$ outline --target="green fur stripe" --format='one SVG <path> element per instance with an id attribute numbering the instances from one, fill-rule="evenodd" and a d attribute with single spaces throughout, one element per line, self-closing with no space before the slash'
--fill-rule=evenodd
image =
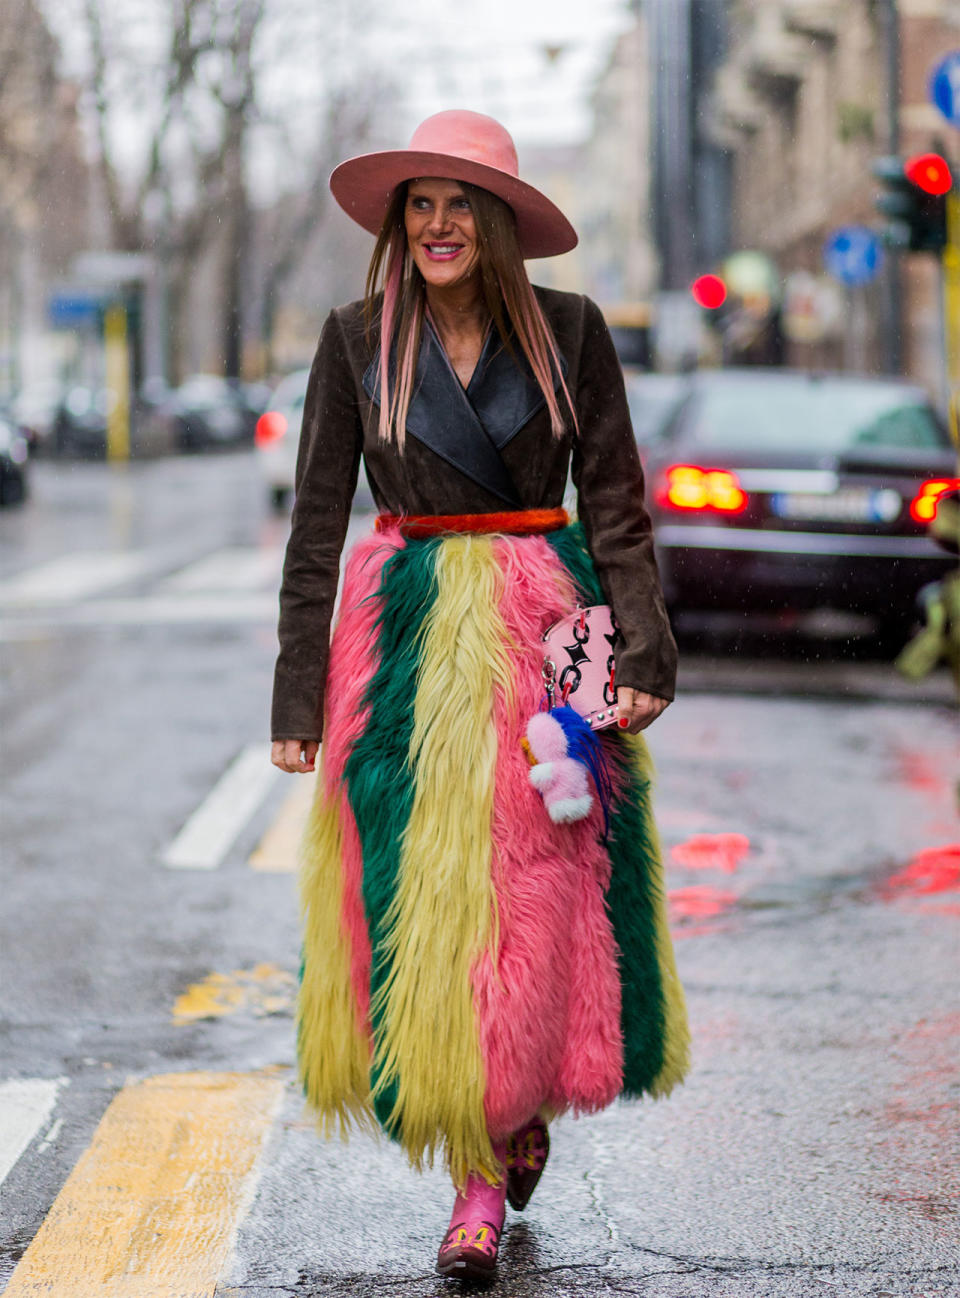
<path id="1" fill-rule="evenodd" d="M 605 603 L 606 599 L 587 547 L 584 530 L 581 523 L 576 522 L 566 527 L 547 534 L 546 538 L 573 579 L 578 589 L 579 597 L 588 605 Z"/>
<path id="2" fill-rule="evenodd" d="M 368 724 L 354 747 L 344 770 L 348 793 L 360 837 L 364 866 L 363 895 L 372 952 L 370 992 L 372 1005 L 379 1004 L 378 992 L 390 975 L 390 963 L 384 945 L 386 915 L 396 892 L 402 843 L 413 800 L 415 772 L 409 756 L 424 624 L 438 592 L 434 567 L 439 540 L 410 541 L 389 559 L 383 568 L 378 596 L 382 609 L 378 625 L 378 667 L 367 688 L 366 700 L 371 709 Z M 377 1045 L 383 1010 L 372 1012 L 374 1051 L 371 1080 L 375 1111 L 381 1123 L 395 1139 L 403 1135 L 391 1117 L 396 1103 L 396 1084 L 378 1087 L 379 1068 Z"/>
<path id="3" fill-rule="evenodd" d="M 662 870 L 651 810 L 649 781 L 642 779 L 618 735 L 609 733 L 602 736 L 617 791 L 611 803 L 609 847 L 611 878 L 607 899 L 619 955 L 622 1000 L 621 1025 L 624 1043 L 624 1095 L 636 1095 L 653 1090 L 663 1068 L 666 1054 L 665 1030 L 667 1020 L 663 980 L 657 949 L 657 905 L 662 884 Z M 577 523 L 551 534 L 547 538 L 577 586 L 580 598 L 592 605 L 606 600 L 586 544 L 582 525 Z"/>
<path id="4" fill-rule="evenodd" d="M 624 1093 L 631 1096 L 654 1091 L 666 1057 L 666 1010 L 663 981 L 657 949 L 657 904 L 662 870 L 651 809 L 649 782 L 642 782 L 619 735 L 604 736 L 604 744 L 619 793 L 611 805 L 609 846 L 611 877 L 607 898 L 619 954 L 622 996 L 621 1022 L 624 1044 Z"/>

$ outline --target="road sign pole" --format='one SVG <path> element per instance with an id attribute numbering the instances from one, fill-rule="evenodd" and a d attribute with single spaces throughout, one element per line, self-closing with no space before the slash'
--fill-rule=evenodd
<path id="1" fill-rule="evenodd" d="M 116 303 L 107 308 L 104 317 L 104 337 L 106 380 L 107 389 L 114 394 L 115 400 L 108 410 L 106 448 L 108 460 L 112 462 L 128 460 L 130 455 L 130 421 L 129 358 L 127 335 L 127 312 L 124 304 Z"/>
<path id="2" fill-rule="evenodd" d="M 947 196 L 947 240 L 941 258 L 943 289 L 944 332 L 947 380 L 952 391 L 960 390 L 960 193 L 954 192 Z"/>
<path id="3" fill-rule="evenodd" d="M 880 0 L 879 10 L 883 36 L 885 71 L 885 147 L 889 155 L 898 155 L 900 150 L 901 77 L 901 52 L 900 19 L 897 0 Z M 903 372 L 903 351 L 904 295 L 901 260 L 895 251 L 882 266 L 883 351 L 884 371 L 897 376 Z"/>
<path id="4" fill-rule="evenodd" d="M 960 191 L 956 189 L 946 197 L 947 238 L 941 257 L 942 295 L 941 299 L 946 389 L 950 425 L 958 455 L 960 455 L 960 371 Z"/>

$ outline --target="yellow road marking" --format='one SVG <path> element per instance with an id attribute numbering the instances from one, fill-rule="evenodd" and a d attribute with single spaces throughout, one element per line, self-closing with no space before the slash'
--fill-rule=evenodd
<path id="1" fill-rule="evenodd" d="M 228 974 L 212 972 L 201 982 L 190 985 L 176 1000 L 173 1011 L 174 1023 L 181 1024 L 229 1015 L 247 1009 L 257 1016 L 281 1013 L 292 1008 L 298 979 L 291 973 L 273 964 L 264 962 L 249 970 L 235 970 Z"/>
<path id="2" fill-rule="evenodd" d="M 5 1289 L 5 1298 L 36 1298 L 50 1294 L 73 1298 L 212 1298 L 237 1226 L 253 1197 L 262 1149 L 283 1097 L 283 1081 L 261 1075 L 199 1072 L 154 1077 L 125 1087 L 111 1102 L 87 1150 L 79 1160 Z"/>
<path id="3" fill-rule="evenodd" d="M 272 872 L 292 872 L 296 870 L 298 853 L 315 789 L 316 779 L 311 776 L 295 776 L 295 785 L 284 802 L 275 820 L 268 829 L 249 859 L 249 865 L 255 869 Z"/>

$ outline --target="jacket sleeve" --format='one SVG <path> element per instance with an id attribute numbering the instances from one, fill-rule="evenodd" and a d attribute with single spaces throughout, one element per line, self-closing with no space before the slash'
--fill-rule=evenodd
<path id="1" fill-rule="evenodd" d="M 573 447 L 572 474 L 578 497 L 578 512 L 603 590 L 626 637 L 617 659 L 617 683 L 670 700 L 674 697 L 677 653 L 664 602 L 654 551 L 651 520 L 644 505 L 644 479 L 630 420 L 621 368 L 608 330 L 598 306 L 584 298 L 583 340 L 575 395 L 579 428 Z"/>
<path id="2" fill-rule="evenodd" d="M 275 670 L 272 715 L 273 739 L 319 740 L 322 736 L 324 691 L 329 649 L 330 624 L 338 585 L 339 563 L 357 481 L 363 434 L 356 391 L 341 324 L 335 312 L 331 312 L 322 330 L 306 393 L 295 480 L 296 495 L 280 593 L 279 654 Z"/>

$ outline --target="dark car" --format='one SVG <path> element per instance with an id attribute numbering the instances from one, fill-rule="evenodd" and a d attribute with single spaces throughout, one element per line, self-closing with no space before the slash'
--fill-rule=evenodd
<path id="1" fill-rule="evenodd" d="M 112 389 L 77 384 L 70 387 L 63 395 L 56 409 L 49 439 L 56 456 L 102 460 L 107 454 L 109 416 L 116 408 L 118 397 Z M 172 432 L 166 419 L 154 420 L 155 403 L 141 396 L 131 405 L 129 431 L 131 456 L 138 457 L 162 454 L 174 449 L 171 444 Z"/>
<path id="2" fill-rule="evenodd" d="M 252 445 L 255 427 L 262 405 L 251 399 L 251 392 L 246 385 L 214 375 L 200 374 L 189 377 L 171 393 L 165 408 L 166 415 L 173 423 L 175 444 L 186 451 Z"/>
<path id="3" fill-rule="evenodd" d="M 660 436 L 690 388 L 689 375 L 643 371 L 624 366 L 624 380 L 628 404 L 635 437 L 641 450 Z"/>
<path id="4" fill-rule="evenodd" d="M 106 388 L 75 384 L 65 391 L 55 411 L 50 439 L 58 456 L 77 456 L 83 458 L 103 458 L 106 450 L 108 418 L 117 401 L 116 393 Z"/>
<path id="5" fill-rule="evenodd" d="M 52 449 L 51 439 L 54 421 L 62 396 L 62 384 L 57 380 L 43 380 L 29 385 L 18 392 L 11 402 L 6 414 L 16 422 L 26 438 L 32 454 L 50 454 Z"/>
<path id="6" fill-rule="evenodd" d="M 19 504 L 27 497 L 27 462 L 29 451 L 27 439 L 23 431 L 12 418 L 0 412 L 0 506 Z"/>
<path id="7" fill-rule="evenodd" d="M 727 370 L 693 375 L 687 398 L 646 452 L 648 489 L 665 592 L 672 609 L 806 609 L 828 607 L 873 615 L 883 638 L 902 642 L 913 616 L 915 595 L 924 584 L 942 576 L 952 563 L 926 533 L 939 499 L 956 481 L 956 465 L 947 430 L 921 389 L 899 381 L 781 371 Z"/>

